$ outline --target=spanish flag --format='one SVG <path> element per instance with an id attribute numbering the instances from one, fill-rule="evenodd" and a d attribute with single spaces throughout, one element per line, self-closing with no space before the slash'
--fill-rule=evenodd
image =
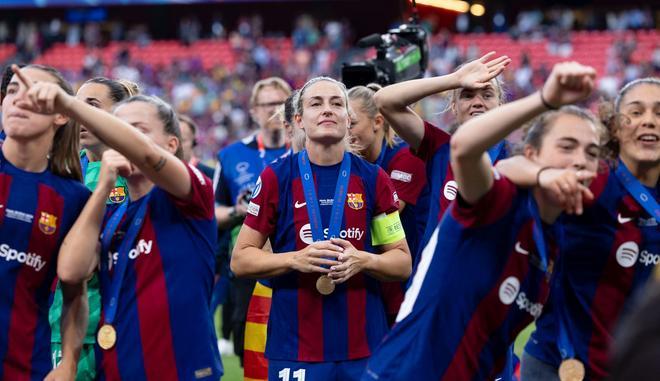
<path id="1" fill-rule="evenodd" d="M 272 294 L 272 289 L 257 281 L 248 307 L 246 322 L 244 348 L 244 381 L 266 381 L 268 378 L 268 361 L 264 355 L 266 343 L 267 331 L 267 325 L 270 313 Z"/>

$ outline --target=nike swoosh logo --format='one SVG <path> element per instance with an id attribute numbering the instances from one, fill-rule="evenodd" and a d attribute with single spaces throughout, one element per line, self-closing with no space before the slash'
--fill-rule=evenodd
<path id="1" fill-rule="evenodd" d="M 300 208 L 306 205 L 306 202 L 299 203 L 297 200 L 294 205 L 296 209 L 297 208 Z"/>
<path id="2" fill-rule="evenodd" d="M 621 217 L 623 216 L 619 213 L 617 216 L 617 219 L 620 224 L 624 224 L 631 221 L 633 219 L 631 218 Z"/>
<path id="3" fill-rule="evenodd" d="M 528 255 L 529 253 L 530 252 L 524 249 L 523 249 L 519 241 L 517 241 L 515 247 L 515 251 L 519 253 L 524 255 Z"/>

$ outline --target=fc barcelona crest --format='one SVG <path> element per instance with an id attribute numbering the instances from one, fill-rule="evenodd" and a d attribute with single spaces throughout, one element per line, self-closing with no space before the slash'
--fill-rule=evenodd
<path id="1" fill-rule="evenodd" d="M 39 227 L 41 231 L 45 234 L 49 235 L 53 234 L 56 230 L 57 226 L 57 217 L 53 215 L 46 212 L 42 212 L 39 221 Z"/>
<path id="2" fill-rule="evenodd" d="M 359 210 L 363 208 L 364 204 L 363 198 L 361 193 L 347 193 L 347 203 L 349 207 L 355 210 Z"/>
<path id="3" fill-rule="evenodd" d="M 126 197 L 125 187 L 116 187 L 111 190 L 111 191 L 109 195 L 109 198 L 112 203 L 123 203 Z"/>

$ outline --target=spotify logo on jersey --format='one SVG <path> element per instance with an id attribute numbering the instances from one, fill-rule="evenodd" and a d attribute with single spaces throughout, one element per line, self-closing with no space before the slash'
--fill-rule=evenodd
<path id="1" fill-rule="evenodd" d="M 627 268 L 632 267 L 636 263 L 639 253 L 639 248 L 636 242 L 629 241 L 620 245 L 616 253 L 616 260 L 622 267 Z"/>
<path id="2" fill-rule="evenodd" d="M 499 297 L 502 302 L 506 305 L 510 305 L 515 300 L 517 295 L 520 290 L 520 282 L 515 276 L 510 276 L 503 281 L 499 289 Z"/>
<path id="3" fill-rule="evenodd" d="M 443 194 L 445 198 L 451 201 L 455 199 L 458 191 L 457 185 L 456 181 L 452 180 L 451 180 L 446 183 L 444 187 Z"/>

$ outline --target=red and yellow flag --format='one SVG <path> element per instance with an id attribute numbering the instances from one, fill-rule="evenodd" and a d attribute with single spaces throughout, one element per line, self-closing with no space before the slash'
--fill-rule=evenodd
<path id="1" fill-rule="evenodd" d="M 268 361 L 264 355 L 266 343 L 267 331 L 267 325 L 270 312 L 272 296 L 272 289 L 258 282 L 257 282 L 253 291 L 251 299 L 248 307 L 245 330 L 244 353 L 244 381 L 266 381 L 268 378 Z"/>

